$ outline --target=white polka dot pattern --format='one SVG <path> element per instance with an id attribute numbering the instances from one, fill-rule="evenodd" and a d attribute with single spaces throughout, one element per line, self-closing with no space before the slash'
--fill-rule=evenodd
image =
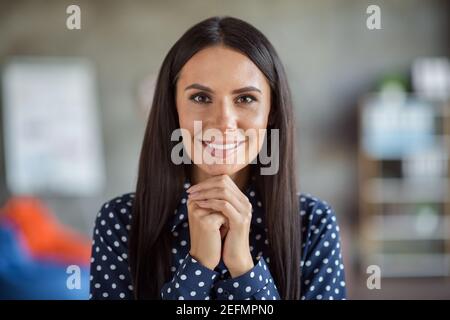
<path id="1" fill-rule="evenodd" d="M 251 270 L 236 278 L 231 277 L 223 261 L 213 270 L 208 269 L 189 255 L 189 232 L 185 190 L 178 207 L 173 216 L 172 225 L 173 245 L 171 250 L 172 262 L 170 269 L 172 274 L 171 278 L 161 289 L 161 299 L 180 300 L 276 300 L 281 299 L 270 271 L 270 259 L 267 255 L 268 249 L 267 228 L 263 211 L 263 204 L 255 189 L 251 186 L 247 189 L 246 194 L 252 204 L 253 210 L 250 234 L 250 250 L 256 264 Z M 299 194 L 302 228 L 302 257 L 300 262 L 302 275 L 301 284 L 301 299 L 345 299 L 346 294 L 344 270 L 340 247 L 339 229 L 333 209 L 325 202 L 308 194 Z M 111 200 L 103 205 L 97 216 L 92 249 L 90 295 L 90 299 L 134 299 L 128 262 L 128 237 L 131 221 L 131 210 L 134 194 L 130 193 Z M 183 189 L 187 189 L 190 185 L 186 182 Z"/>

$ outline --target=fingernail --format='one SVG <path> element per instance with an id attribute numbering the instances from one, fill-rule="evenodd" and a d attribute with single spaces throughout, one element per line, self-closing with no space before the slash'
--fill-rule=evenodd
<path id="1" fill-rule="evenodd" d="M 196 191 L 196 189 L 197 189 L 195 185 L 191 186 L 187 189 L 187 191 L 188 193 L 192 193 Z"/>

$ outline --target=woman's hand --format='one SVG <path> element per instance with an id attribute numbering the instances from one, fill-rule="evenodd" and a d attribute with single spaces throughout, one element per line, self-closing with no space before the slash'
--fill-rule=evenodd
<path id="1" fill-rule="evenodd" d="M 228 220 L 228 229 L 223 247 L 222 255 L 224 262 L 233 278 L 237 277 L 245 273 L 254 267 L 254 265 L 249 246 L 249 237 L 252 212 L 252 207 L 250 202 L 228 175 L 222 175 L 210 178 L 188 189 L 189 199 L 194 201 L 199 207 L 221 212 Z"/>
<path id="2" fill-rule="evenodd" d="M 222 242 L 223 235 L 221 234 L 223 229 L 221 227 L 227 225 L 227 220 L 221 213 L 213 212 L 212 210 L 199 207 L 194 201 L 188 199 L 187 203 L 190 234 L 190 255 L 200 262 L 204 266 L 212 270 L 220 263 Z"/>

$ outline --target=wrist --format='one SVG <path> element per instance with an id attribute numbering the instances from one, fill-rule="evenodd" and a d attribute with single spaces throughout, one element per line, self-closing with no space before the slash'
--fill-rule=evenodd
<path id="1" fill-rule="evenodd" d="M 203 260 L 196 255 L 196 254 L 191 251 L 189 251 L 189 255 L 197 261 L 203 266 L 213 271 L 217 265 L 217 264 L 215 265 L 212 263 L 208 261 Z"/>
<path id="2" fill-rule="evenodd" d="M 240 276 L 246 273 L 252 269 L 255 265 L 251 256 L 248 256 L 246 260 L 241 263 L 238 264 L 238 265 L 230 267 L 228 269 L 232 278 L 235 278 Z"/>

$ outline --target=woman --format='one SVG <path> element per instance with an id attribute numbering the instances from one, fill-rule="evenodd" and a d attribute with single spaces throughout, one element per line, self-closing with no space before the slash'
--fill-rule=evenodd
<path id="1" fill-rule="evenodd" d="M 339 230 L 332 207 L 308 194 L 297 193 L 295 174 L 293 109 L 285 71 L 273 47 L 263 34 L 244 21 L 229 17 L 214 17 L 196 24 L 178 40 L 168 53 L 160 70 L 142 147 L 136 191 L 113 199 L 102 206 L 96 220 L 91 263 L 91 299 L 98 299 L 282 299 L 345 299 L 344 273 L 340 249 Z M 259 161 L 265 146 L 270 148 L 276 156 L 271 170 L 266 170 L 268 162 Z M 173 138 L 175 132 L 181 129 L 182 143 Z M 182 146 L 183 161 L 178 158 L 179 142 Z M 241 155 L 241 161 L 227 161 Z M 217 135 L 203 134 L 214 129 Z"/>

